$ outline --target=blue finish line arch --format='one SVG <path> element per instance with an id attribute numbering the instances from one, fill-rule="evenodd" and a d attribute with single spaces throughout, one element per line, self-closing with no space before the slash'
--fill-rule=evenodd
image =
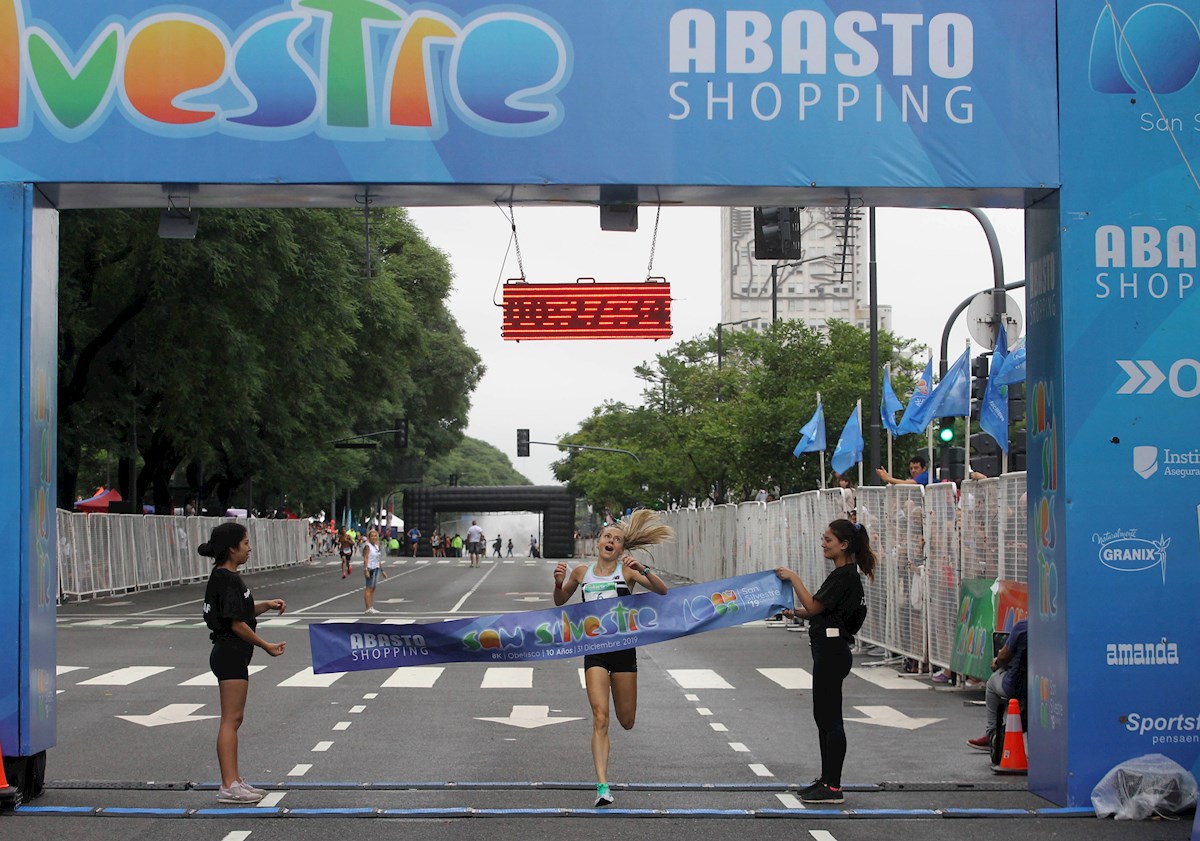
<path id="1" fill-rule="evenodd" d="M 1120 759 L 1158 751 L 1192 768 L 1200 755 L 1200 724 L 1192 707 L 1200 686 L 1200 638 L 1192 605 L 1200 583 L 1200 476 L 1185 467 L 1200 459 L 1194 428 L 1196 384 L 1196 173 L 1200 1 L 1092 0 L 896 0 L 864 10 L 845 2 L 645 2 L 479 4 L 335 0 L 196 0 L 186 8 L 153 0 L 0 0 L 0 285 L 4 365 L 0 371 L 0 517 L 20 549 L 0 559 L 0 633 L 14 642 L 0 656 L 0 742 L 7 753 L 29 758 L 55 745 L 55 499 L 57 212 L 70 207 L 166 207 L 168 196 L 186 196 L 193 207 L 350 206 L 367 188 L 378 205 L 487 204 L 496 200 L 600 203 L 615 185 L 628 200 L 715 205 L 843 205 L 848 195 L 870 206 L 1021 207 L 1027 212 L 1030 675 L 1031 789 L 1061 804 L 1085 804 L 1095 781 Z M 1164 640 L 1179 646 L 1179 663 L 1107 663 L 1108 646 Z M 1166 554 L 1150 570 L 1112 559 L 1149 539 Z"/>

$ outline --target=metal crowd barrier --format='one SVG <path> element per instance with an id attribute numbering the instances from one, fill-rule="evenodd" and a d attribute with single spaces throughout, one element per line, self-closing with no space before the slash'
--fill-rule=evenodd
<path id="1" fill-rule="evenodd" d="M 145 516 L 133 514 L 84 514 L 57 510 L 59 591 L 61 599 L 82 599 L 115 593 L 169 586 L 208 578 L 213 560 L 199 555 L 195 549 L 207 539 L 213 527 L 231 518 L 166 516 Z M 313 554 L 306 520 L 238 519 L 248 529 L 252 551 L 246 570 L 253 571 L 283 567 L 303 563 Z"/>
<path id="2" fill-rule="evenodd" d="M 948 482 L 931 486 L 899 485 L 856 489 L 857 519 L 868 531 L 878 560 L 874 582 L 867 583 L 868 616 L 859 640 L 938 667 L 949 668 L 958 626 L 959 586 L 963 579 L 1006 580 L 1027 583 L 1025 473 L 962 483 L 961 491 Z M 832 567 L 822 555 L 820 538 L 829 522 L 845 515 L 848 501 L 839 488 L 791 495 L 769 503 L 756 502 L 662 512 L 665 520 L 676 532 L 675 542 L 652 548 L 656 566 L 698 582 L 786 566 L 796 570 L 814 592 Z"/>

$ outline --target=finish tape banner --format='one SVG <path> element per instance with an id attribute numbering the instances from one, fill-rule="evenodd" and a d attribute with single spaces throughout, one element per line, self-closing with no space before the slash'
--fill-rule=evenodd
<path id="1" fill-rule="evenodd" d="M 764 572 L 674 589 L 664 596 L 651 593 L 566 605 L 557 608 L 427 624 L 334 623 L 309 625 L 313 672 L 328 673 L 456 662 L 521 662 L 579 657 L 672 640 L 684 636 L 765 619 L 793 606 L 793 593 L 790 586 L 785 589 L 774 572 Z"/>

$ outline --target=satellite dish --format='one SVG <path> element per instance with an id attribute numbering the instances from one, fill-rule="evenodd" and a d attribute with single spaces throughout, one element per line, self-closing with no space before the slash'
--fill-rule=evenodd
<path id="1" fill-rule="evenodd" d="M 1023 315 L 1015 299 L 1001 290 L 992 289 L 981 292 L 972 299 L 966 310 L 967 327 L 972 338 L 983 350 L 992 351 L 995 345 L 996 329 L 994 325 L 993 296 L 997 294 L 1003 294 L 1005 299 L 1003 316 L 1008 345 L 1011 349 L 1023 331 Z"/>

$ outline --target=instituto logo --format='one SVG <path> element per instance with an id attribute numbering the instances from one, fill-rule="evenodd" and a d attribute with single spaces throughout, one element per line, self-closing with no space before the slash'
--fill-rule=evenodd
<path id="1" fill-rule="evenodd" d="M 1186 450 L 1175 450 L 1148 445 L 1134 447 L 1133 454 L 1133 470 L 1144 479 L 1149 479 L 1161 470 L 1163 475 L 1175 478 L 1200 477 L 1200 449 Z"/>
<path id="2" fill-rule="evenodd" d="M 1165 637 L 1157 642 L 1120 643 L 1106 643 L 1106 666 L 1144 666 L 1179 665 L 1178 643 L 1169 642 Z"/>
<path id="3" fill-rule="evenodd" d="M 1158 540 L 1137 537 L 1137 529 L 1117 530 L 1093 534 L 1093 542 L 1099 545 L 1098 557 L 1107 568 L 1122 572 L 1139 572 L 1157 567 L 1161 569 L 1162 579 L 1165 585 L 1166 550 L 1172 540 L 1161 535 Z"/>

